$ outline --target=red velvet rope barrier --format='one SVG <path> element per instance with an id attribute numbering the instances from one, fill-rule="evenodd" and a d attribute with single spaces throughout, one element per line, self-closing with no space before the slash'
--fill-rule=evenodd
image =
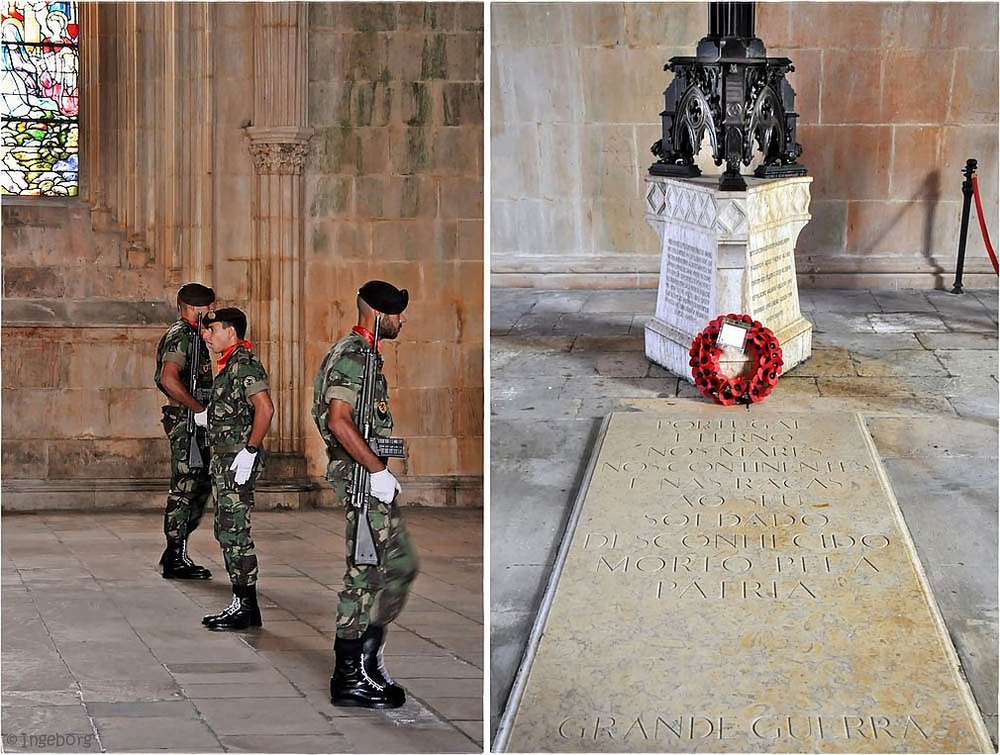
<path id="1" fill-rule="evenodd" d="M 993 248 L 991 244 L 985 222 L 979 190 L 977 175 L 972 175 L 972 184 L 977 213 L 982 234 L 986 249 L 996 273 L 1000 276 L 1000 266 Z"/>

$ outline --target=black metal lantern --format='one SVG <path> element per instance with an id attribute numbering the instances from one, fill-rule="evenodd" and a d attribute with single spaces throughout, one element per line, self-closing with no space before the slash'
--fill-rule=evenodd
<path id="1" fill-rule="evenodd" d="M 806 175 L 806 168 L 796 162 L 802 151 L 795 134 L 797 115 L 794 111 L 794 92 L 784 76 L 795 69 L 788 58 L 767 58 L 764 43 L 754 35 L 755 7 L 754 2 L 711 2 L 709 6 L 709 34 L 699 42 L 695 56 L 675 56 L 663 67 L 676 75 L 664 93 L 665 109 L 661 114 L 663 135 L 650 150 L 658 159 L 649 169 L 650 174 L 691 178 L 702 173 L 694 161 L 706 134 L 710 139 L 715 165 L 727 164 L 718 184 L 721 190 L 743 191 L 747 186 L 740 172 L 740 165 L 749 165 L 758 149 L 762 154 L 762 162 L 753 173 L 756 177 L 769 178 Z"/>

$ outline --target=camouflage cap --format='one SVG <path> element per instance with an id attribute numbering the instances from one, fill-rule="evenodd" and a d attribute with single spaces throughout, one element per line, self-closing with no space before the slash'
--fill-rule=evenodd
<path id="1" fill-rule="evenodd" d="M 404 289 L 400 290 L 391 284 L 381 280 L 373 280 L 366 283 L 359 289 L 358 294 L 362 300 L 376 311 L 391 315 L 403 313 L 408 304 L 408 291 Z"/>
<path id="2" fill-rule="evenodd" d="M 236 330 L 238 337 L 242 339 L 245 336 L 247 327 L 247 320 L 246 316 L 240 309 L 232 307 L 228 307 L 208 312 L 203 319 L 203 324 L 207 326 L 216 321 L 222 322 L 232 326 Z"/>
<path id="3" fill-rule="evenodd" d="M 177 291 L 177 302 L 193 306 L 207 306 L 211 304 L 215 301 L 215 294 L 213 289 L 198 283 L 191 283 L 183 284 Z"/>

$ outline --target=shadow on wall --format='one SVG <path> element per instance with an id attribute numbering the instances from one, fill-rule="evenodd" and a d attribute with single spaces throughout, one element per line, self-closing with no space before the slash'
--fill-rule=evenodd
<path id="1" fill-rule="evenodd" d="M 945 289 L 944 275 L 946 271 L 935 259 L 933 253 L 933 231 L 937 208 L 940 200 L 940 190 L 941 178 L 940 171 L 934 170 L 928 174 L 914 195 L 899 210 L 879 235 L 872 240 L 865 253 L 872 253 L 880 247 L 881 243 L 901 221 L 913 202 L 923 202 L 927 207 L 924 219 L 921 249 L 921 254 L 927 261 L 934 274 L 934 289 L 939 290 Z"/>

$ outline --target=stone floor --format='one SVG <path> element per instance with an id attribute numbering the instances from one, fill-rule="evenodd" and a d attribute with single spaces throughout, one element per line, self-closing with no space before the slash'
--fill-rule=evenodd
<path id="1" fill-rule="evenodd" d="M 936 599 L 994 743 L 997 738 L 998 604 L 997 581 L 998 545 L 998 303 L 996 290 L 953 295 L 942 291 L 859 291 L 801 290 L 802 312 L 814 326 L 812 358 L 782 377 L 767 403 L 795 410 L 860 411 L 882 459 Z M 554 291 L 494 288 L 491 296 L 490 689 L 491 741 L 503 711 L 601 420 L 608 413 L 664 398 L 705 401 L 693 386 L 645 360 L 643 327 L 655 309 L 655 291 Z"/>
<path id="2" fill-rule="evenodd" d="M 200 616 L 226 607 L 232 593 L 210 525 L 195 532 L 191 540 L 192 557 L 214 570 L 210 582 L 165 581 L 155 567 L 163 545 L 159 513 L 72 513 L 8 514 L 2 517 L 2 750 L 10 752 L 178 751 L 183 752 L 483 752 L 483 510 L 410 508 L 404 514 L 419 554 L 421 570 L 406 608 L 387 634 L 386 666 L 409 692 L 406 706 L 392 712 L 334 708 L 328 700 L 336 599 L 343 571 L 343 516 L 339 510 L 257 511 L 253 523 L 260 564 L 259 592 L 264 628 L 238 633 L 210 632 L 200 625 Z"/>

